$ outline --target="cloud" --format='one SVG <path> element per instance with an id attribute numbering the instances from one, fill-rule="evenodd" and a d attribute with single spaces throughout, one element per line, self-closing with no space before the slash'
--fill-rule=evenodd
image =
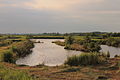
<path id="1" fill-rule="evenodd" d="M 19 5 L 15 4 L 0 4 L 0 7 L 7 7 L 5 6 L 12 7 L 17 7 Z"/>
<path id="2" fill-rule="evenodd" d="M 67 9 L 72 6 L 72 7 L 77 4 L 81 6 L 84 5 L 96 3 L 99 3 L 103 1 L 104 0 L 34 0 L 30 2 L 28 2 L 28 1 L 23 3 L 23 5 L 29 8 L 34 9 L 45 9 L 56 10 L 60 10 Z"/>
<path id="3" fill-rule="evenodd" d="M 120 31 L 120 4 L 120 0 L 0 0 L 0 25 L 1 23 L 0 30 L 2 32 L 45 32 L 63 32 L 88 31 L 93 31 L 100 30 L 105 31 L 103 30 L 110 31 Z"/>
<path id="4" fill-rule="evenodd" d="M 93 11 L 79 11 L 79 13 L 84 14 L 120 14 L 120 10 L 97 10 L 99 11 L 95 10 Z"/>

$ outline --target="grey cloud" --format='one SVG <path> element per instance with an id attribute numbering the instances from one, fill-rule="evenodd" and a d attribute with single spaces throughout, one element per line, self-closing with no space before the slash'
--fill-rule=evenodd
<path id="1" fill-rule="evenodd" d="M 112 32 L 110 31 L 116 32 L 114 31 L 120 32 L 120 4 L 119 6 L 120 2 L 119 0 L 105 0 L 102 4 L 98 4 L 83 6 L 82 8 L 79 4 L 72 6 L 71 6 L 70 10 L 63 11 L 45 10 L 38 10 L 26 9 L 22 7 L 10 7 L 8 6 L 4 7 L 0 7 L 0 32 L 5 33 L 22 33 L 29 32 L 27 33 L 35 32 L 33 33 L 48 32 L 75 32 L 94 31 L 107 31 Z M 8 4 L 21 2 L 24 1 L 29 1 L 27 0 L 12 0 L 12 2 L 9 0 L 2 0 L 0 3 L 4 3 Z"/>

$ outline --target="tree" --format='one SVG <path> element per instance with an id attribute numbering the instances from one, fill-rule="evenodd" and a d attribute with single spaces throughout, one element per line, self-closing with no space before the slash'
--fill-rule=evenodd
<path id="1" fill-rule="evenodd" d="M 32 35 L 28 35 L 27 34 L 26 39 L 32 39 L 34 37 Z"/>
<path id="2" fill-rule="evenodd" d="M 88 36 L 87 35 L 84 39 L 86 40 L 84 41 L 88 43 L 91 42 L 91 38 Z"/>
<path id="3" fill-rule="evenodd" d="M 73 44 L 74 40 L 74 39 L 71 35 L 67 37 L 65 41 L 66 46 L 67 45 L 69 45 Z"/>

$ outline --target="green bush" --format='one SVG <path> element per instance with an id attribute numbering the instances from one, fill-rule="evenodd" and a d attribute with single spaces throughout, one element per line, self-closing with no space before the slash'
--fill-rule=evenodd
<path id="1" fill-rule="evenodd" d="M 116 47 L 120 47 L 120 39 L 118 38 L 108 38 L 106 41 L 106 45 Z"/>
<path id="2" fill-rule="evenodd" d="M 68 36 L 65 40 L 65 45 L 69 45 L 73 44 L 74 40 L 73 36 Z"/>
<path id="3" fill-rule="evenodd" d="M 12 63 L 15 63 L 16 59 L 20 57 L 24 57 L 32 52 L 32 50 L 31 50 L 34 46 L 33 42 L 32 42 L 28 40 L 25 40 L 23 41 L 12 44 L 14 45 L 7 50 L 1 52 L 0 55 L 0 61 Z"/>
<path id="4" fill-rule="evenodd" d="M 92 40 L 91 39 L 89 36 L 87 36 L 83 39 L 81 40 L 77 40 L 75 39 L 71 36 L 70 36 L 66 38 L 65 43 L 65 49 L 75 50 L 87 52 L 99 52 L 101 49 L 100 44 L 99 46 L 98 42 L 96 42 Z"/>
<path id="5" fill-rule="evenodd" d="M 67 61 L 64 63 L 69 65 L 72 66 L 85 65 L 96 65 L 104 63 L 106 61 L 106 57 L 102 56 L 98 53 L 82 53 L 79 55 L 75 55 L 71 57 L 68 57 Z"/>
<path id="6" fill-rule="evenodd" d="M 15 59 L 14 61 L 13 52 L 10 50 L 6 51 L 5 51 L 2 56 L 2 61 L 12 63 L 14 63 Z"/>
<path id="7" fill-rule="evenodd" d="M 0 42 L 0 47 L 5 46 L 7 46 L 13 43 L 12 42 L 11 40 L 3 40 L 1 41 Z"/>
<path id="8" fill-rule="evenodd" d="M 84 43 L 83 45 L 85 49 L 86 52 L 99 52 L 101 49 L 100 45 L 96 43 L 92 42 L 88 43 Z"/>
<path id="9" fill-rule="evenodd" d="M 24 40 L 26 41 L 19 42 L 15 44 L 12 48 L 13 52 L 16 53 L 17 57 L 24 57 L 32 52 L 32 50 L 30 50 L 34 47 L 34 43 L 33 42 L 29 40 Z"/>

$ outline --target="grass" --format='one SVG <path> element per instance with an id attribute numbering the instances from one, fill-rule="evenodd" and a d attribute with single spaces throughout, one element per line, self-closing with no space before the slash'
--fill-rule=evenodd
<path id="1" fill-rule="evenodd" d="M 96 65 L 104 63 L 107 60 L 102 56 L 98 56 L 98 54 L 96 53 L 83 53 L 80 55 L 67 58 L 69 59 L 65 62 L 69 61 L 67 62 L 71 65 L 62 65 L 67 67 L 56 66 L 58 67 L 47 67 L 40 65 L 42 66 L 31 67 L 22 65 L 20 66 L 11 67 L 10 65 L 5 66 L 4 64 L 2 65 L 0 61 L 0 80 L 36 80 L 36 77 L 40 79 L 41 80 L 94 80 L 99 79 L 97 80 L 102 79 L 112 78 L 111 80 L 115 79 L 118 80 L 120 79 L 119 75 L 120 70 L 119 72 L 120 63 L 117 63 L 116 65 L 112 66 L 111 65 L 116 63 L 116 61 L 111 60 L 110 64 L 101 65 L 97 66 L 78 66 L 81 65 Z M 7 46 L 0 47 L 0 56 L 9 49 L 11 45 Z M 12 46 L 16 44 L 19 40 L 23 39 L 23 42 L 25 37 L 26 36 L 19 36 L 19 35 L 16 37 L 22 37 L 18 39 L 10 39 L 16 41 L 16 43 L 12 43 L 14 44 Z M 84 36 L 73 36 L 77 39 L 84 39 Z M 73 48 L 77 46 L 75 43 L 72 47 Z M 100 70 L 100 68 L 104 68 L 104 70 Z M 94 39 L 95 41 L 100 40 L 98 39 Z M 8 53 L 7 57 L 12 55 L 10 55 Z M 114 68 L 115 68 L 114 70 L 110 70 Z M 119 67 L 116 69 L 116 66 Z M 57 36 L 53 36 L 51 37 L 55 37 Z M 74 65 L 76 66 L 71 66 Z M 106 69 L 109 68 L 111 69 Z M 7 64 L 9 64 L 8 62 Z M 118 73 L 116 73 L 117 71 Z M 107 65 L 109 66 L 106 66 Z"/>
<path id="2" fill-rule="evenodd" d="M 81 45 L 75 43 L 70 45 L 65 46 L 65 49 L 72 50 L 81 51 L 85 51 L 85 48 Z"/>
<path id="3" fill-rule="evenodd" d="M 7 47 L 0 47 L 0 61 L 4 60 L 3 59 L 3 56 L 5 52 L 9 50 L 9 46 L 5 46 Z"/>
<path id="4" fill-rule="evenodd" d="M 33 39 L 64 39 L 64 36 L 33 36 Z"/>
<path id="5" fill-rule="evenodd" d="M 55 41 L 51 42 L 61 46 L 65 46 L 65 42 L 59 41 Z"/>
<path id="6" fill-rule="evenodd" d="M 64 70 L 60 71 L 63 72 L 75 72 L 80 71 L 80 68 L 77 68 L 71 67 L 69 68 L 68 68 Z"/>
<path id="7" fill-rule="evenodd" d="M 4 62 L 14 63 L 15 61 L 14 57 L 13 56 L 13 52 L 10 50 L 3 52 L 2 59 L 3 63 Z"/>
<path id="8" fill-rule="evenodd" d="M 23 71 L 25 72 L 18 70 L 8 68 L 3 65 L 0 64 L 0 80 L 35 80 L 35 79 L 28 75 L 27 72 Z"/>
<path id="9" fill-rule="evenodd" d="M 23 57 L 31 53 L 31 50 L 34 46 L 33 42 L 32 42 L 28 40 L 24 40 L 19 42 L 14 42 L 14 43 L 7 45 L 9 46 L 4 46 L 0 47 L 0 61 L 12 63 L 14 63 L 16 60 L 17 59 L 20 57 Z"/>
<path id="10" fill-rule="evenodd" d="M 75 38 L 77 40 L 82 40 L 86 37 L 84 36 L 73 36 L 73 38 Z"/>
<path id="11" fill-rule="evenodd" d="M 23 40 L 25 41 L 18 42 L 12 46 L 12 49 L 14 53 L 16 53 L 17 56 L 15 57 L 24 57 L 32 52 L 32 50 L 30 49 L 34 48 L 34 45 L 32 41 L 28 40 Z"/>
<path id="12" fill-rule="evenodd" d="M 99 53 L 82 53 L 79 55 L 75 55 L 71 57 L 68 57 L 67 61 L 64 63 L 69 65 L 72 66 L 85 65 L 96 65 L 104 63 L 106 60 L 106 58 L 102 56 L 99 55 Z"/>

